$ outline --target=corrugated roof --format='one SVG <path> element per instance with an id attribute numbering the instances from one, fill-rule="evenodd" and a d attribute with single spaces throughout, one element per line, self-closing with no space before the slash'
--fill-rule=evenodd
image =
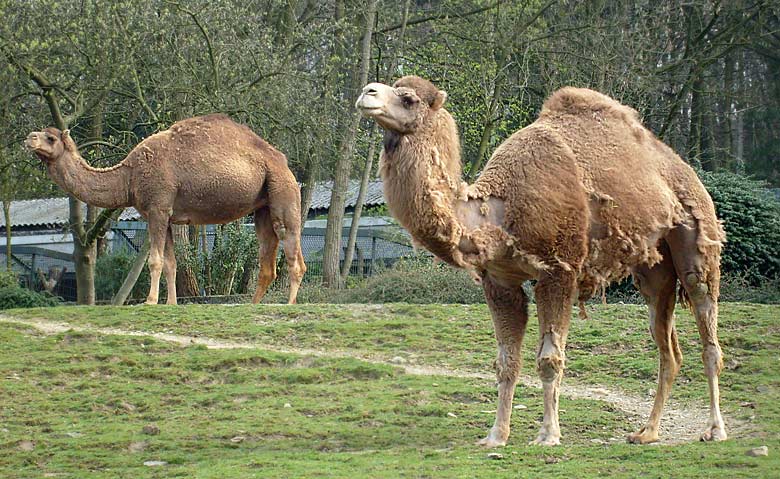
<path id="1" fill-rule="evenodd" d="M 325 209 L 329 208 L 333 182 L 331 181 L 317 183 L 314 190 L 311 209 Z M 375 180 L 369 182 L 364 205 L 367 206 L 375 206 L 385 204 L 385 200 L 383 194 L 382 180 Z M 360 180 L 350 180 L 348 186 L 345 205 L 346 208 L 354 207 L 357 201 L 360 185 Z"/>
<path id="2" fill-rule="evenodd" d="M 68 198 L 54 198 L 14 201 L 11 204 L 11 227 L 28 227 L 65 225 L 68 220 Z M 316 183 L 311 208 L 317 210 L 329 208 L 332 189 L 332 181 Z M 385 204 L 381 179 L 369 182 L 364 206 L 375 206 Z M 351 208 L 355 206 L 360 186 L 360 180 L 350 180 L 347 193 L 346 208 Z M 122 221 L 130 221 L 142 219 L 141 215 L 134 208 L 130 207 L 125 209 L 118 219 Z M 5 219 L 0 214 L 0 228 L 5 226 Z"/>
<path id="3" fill-rule="evenodd" d="M 11 204 L 10 214 L 12 227 L 57 226 L 67 224 L 69 212 L 68 198 L 49 198 L 45 199 L 41 199 L 14 201 Z M 130 207 L 125 209 L 118 219 L 122 221 L 129 221 L 141 219 L 141 216 L 134 208 Z M 0 214 L 0 227 L 5 227 L 5 218 Z M 86 214 L 86 205 L 84 208 Z"/>

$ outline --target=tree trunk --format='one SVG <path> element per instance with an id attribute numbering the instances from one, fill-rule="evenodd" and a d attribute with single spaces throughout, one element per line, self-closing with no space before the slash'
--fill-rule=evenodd
<path id="1" fill-rule="evenodd" d="M 301 191 L 301 228 L 304 228 L 313 198 L 317 177 L 317 165 L 310 155 L 307 163 L 307 167 Z"/>
<path id="2" fill-rule="evenodd" d="M 345 254 L 345 258 L 341 272 L 341 281 L 344 282 L 349 274 L 353 255 L 354 255 L 356 242 L 362 210 L 367 192 L 368 185 L 370 180 L 376 148 L 375 134 L 377 129 L 375 122 L 369 133 L 369 140 L 370 144 L 363 173 L 356 203 L 354 209 Z"/>
<path id="3" fill-rule="evenodd" d="M 703 154 L 702 142 L 703 134 L 703 104 L 702 93 L 703 83 L 699 75 L 692 83 L 690 118 L 690 132 L 688 142 L 688 156 L 690 164 L 700 167 L 702 166 Z"/>
<path id="4" fill-rule="evenodd" d="M 335 168 L 335 172 L 327 223 L 323 256 L 323 279 L 326 286 L 338 288 L 342 287 L 339 267 L 345 199 L 356 134 L 361 117 L 359 112 L 355 112 L 345 134 Z M 367 11 L 365 15 L 366 20 L 364 33 L 361 42 L 361 60 L 358 85 L 358 89 L 367 83 L 370 60 L 371 39 L 377 7 L 377 0 L 371 0 L 368 5 Z M 355 101 L 351 97 L 350 104 Z"/>
<path id="5" fill-rule="evenodd" d="M 497 74 L 495 78 L 494 90 L 489 107 L 485 114 L 484 122 L 484 126 L 477 154 L 474 158 L 469 169 L 468 176 L 469 182 L 473 181 L 477 177 L 478 173 L 489 153 L 490 140 L 495 129 L 496 123 L 495 119 L 503 90 L 502 85 L 503 81 L 501 77 L 502 73 L 497 70 Z"/>
<path id="6" fill-rule="evenodd" d="M 83 203 L 71 195 L 69 198 L 69 219 L 74 246 L 73 255 L 76 271 L 77 293 L 77 303 L 85 305 L 95 305 L 94 271 L 96 256 L 96 244 L 94 241 L 86 245 L 84 241 L 86 235 L 82 205 Z"/>
<path id="7" fill-rule="evenodd" d="M 7 200 L 3 200 L 3 211 L 5 223 L 6 245 L 6 268 L 9 273 L 12 269 L 12 232 L 10 212 L 11 201 Z"/>
<path id="8" fill-rule="evenodd" d="M 172 225 L 174 244 L 180 246 L 176 252 L 180 254 L 177 263 L 176 285 L 178 297 L 190 297 L 199 295 L 197 276 L 193 268 L 194 257 L 193 257 L 188 225 Z"/>

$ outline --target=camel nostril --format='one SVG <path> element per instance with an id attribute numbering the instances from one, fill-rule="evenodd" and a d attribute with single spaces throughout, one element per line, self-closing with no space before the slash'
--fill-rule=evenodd
<path id="1" fill-rule="evenodd" d="M 376 89 L 372 88 L 368 88 L 363 91 L 363 93 L 364 95 L 375 96 L 379 93 L 378 92 Z"/>

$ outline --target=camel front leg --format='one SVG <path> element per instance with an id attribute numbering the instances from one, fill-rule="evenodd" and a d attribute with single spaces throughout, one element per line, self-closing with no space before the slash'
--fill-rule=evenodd
<path id="1" fill-rule="evenodd" d="M 571 272 L 557 270 L 544 274 L 537 283 L 535 289 L 540 327 L 540 337 L 537 353 L 537 369 L 543 385 L 544 407 L 543 423 L 537 437 L 531 444 L 542 445 L 559 445 L 561 436 L 558 416 L 560 385 L 565 365 L 565 347 L 570 321 L 575 285 L 575 275 Z"/>
<path id="2" fill-rule="evenodd" d="M 513 396 L 518 381 L 521 364 L 521 347 L 528 319 L 528 301 L 521 285 L 513 288 L 508 288 L 497 284 L 489 276 L 485 276 L 482 281 L 487 302 L 492 316 L 498 348 L 497 358 L 494 363 L 498 385 L 498 403 L 495 421 L 487 436 L 477 443 L 487 447 L 505 446 L 509 435 Z"/>
<path id="3" fill-rule="evenodd" d="M 169 216 L 158 212 L 149 213 L 148 224 L 148 232 L 150 240 L 150 250 L 148 262 L 150 273 L 150 290 L 145 304 L 149 305 L 158 303 L 159 295 L 159 286 L 163 265 L 165 247 Z"/>
<path id="4" fill-rule="evenodd" d="M 172 231 L 172 226 L 169 225 L 166 234 L 166 239 L 164 251 L 164 262 L 163 266 L 167 287 L 167 297 L 166 304 L 173 305 L 177 305 L 176 275 L 177 271 L 177 263 L 175 253 L 175 246 Z"/>

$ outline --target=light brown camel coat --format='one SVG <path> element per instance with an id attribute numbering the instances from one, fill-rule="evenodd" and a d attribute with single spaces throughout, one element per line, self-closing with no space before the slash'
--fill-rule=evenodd
<path id="1" fill-rule="evenodd" d="M 366 86 L 356 104 L 365 116 L 373 118 L 386 130 L 381 169 L 389 209 L 416 240 L 447 263 L 470 270 L 482 283 L 493 318 L 498 346 L 496 365 L 499 399 L 495 425 L 480 443 L 487 446 L 504 445 L 508 439 L 512 400 L 520 369 L 520 348 L 528 318 L 527 299 L 520 285 L 526 280 L 536 280 L 535 290 L 540 326 L 536 365 L 544 386 L 544 420 L 534 444 L 559 445 L 558 395 L 565 362 L 565 349 L 573 300 L 585 301 L 605 285 L 631 274 L 650 307 L 651 332 L 661 352 L 658 390 L 648 424 L 628 438 L 632 443 L 656 442 L 661 412 L 681 363 L 673 313 L 678 278 L 681 296 L 692 304 L 703 345 L 703 357 L 710 390 L 710 418 L 701 439 L 724 440 L 727 434 L 719 408 L 718 376 L 723 364 L 717 337 L 717 308 L 720 249 L 725 238 L 710 198 L 693 170 L 641 124 L 635 111 L 602 94 L 587 89 L 565 88 L 554 93 L 545 103 L 537 121 L 512 135 L 495 151 L 478 180 L 472 186 L 462 183 L 457 129 L 451 116 L 443 107 L 447 95 L 425 79 L 404 76 L 392 86 L 375 83 Z"/>
<path id="2" fill-rule="evenodd" d="M 68 131 L 61 132 L 54 127 L 30 134 L 25 142 L 46 165 L 50 177 L 62 188 L 88 204 L 106 208 L 134 207 L 147 219 L 151 244 L 149 259 L 151 286 L 146 303 L 157 304 L 161 271 L 165 269 L 168 291 L 167 304 L 176 304 L 176 265 L 171 224 L 220 224 L 233 221 L 253 212 L 259 245 L 260 270 L 253 302 L 258 303 L 276 276 L 276 259 L 279 241 L 283 241 L 290 277 L 289 303 L 295 302 L 302 277 L 306 269 L 300 247 L 300 191 L 294 176 L 288 167 L 286 157 L 246 127 L 221 114 L 190 118 L 176 123 L 169 129 L 150 136 L 137 145 L 122 162 L 110 168 L 100 169 L 89 166 L 81 156 Z"/>

